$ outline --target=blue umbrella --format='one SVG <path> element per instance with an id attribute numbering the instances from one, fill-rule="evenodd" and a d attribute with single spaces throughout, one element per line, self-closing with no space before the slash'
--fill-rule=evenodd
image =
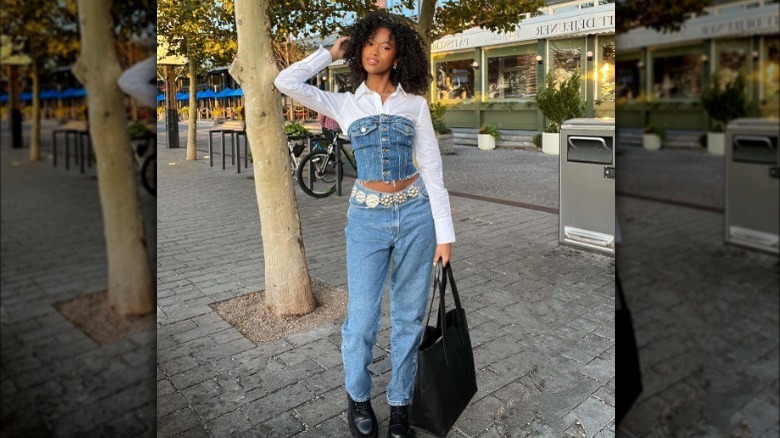
<path id="1" fill-rule="evenodd" d="M 189 93 L 183 92 L 181 93 L 177 93 L 176 96 L 176 100 L 178 101 L 185 100 L 189 100 Z"/>
<path id="2" fill-rule="evenodd" d="M 54 89 L 49 89 L 41 92 L 40 97 L 41 100 L 56 99 L 58 96 L 58 92 Z"/>
<path id="3" fill-rule="evenodd" d="M 6 94 L 2 94 L 4 95 L 0 95 L 0 102 L 7 102 L 8 100 L 8 95 Z"/>
<path id="4" fill-rule="evenodd" d="M 157 100 L 158 102 L 166 100 L 165 99 L 165 98 L 164 94 L 160 94 L 157 96 Z"/>
<path id="5" fill-rule="evenodd" d="M 72 88 L 69 88 L 63 92 L 59 94 L 59 98 L 62 99 L 69 98 L 73 97 L 73 95 L 76 90 Z"/>
<path id="6" fill-rule="evenodd" d="M 209 89 L 205 90 L 202 90 L 197 93 L 197 98 L 200 99 L 214 98 L 216 95 L 216 93 Z"/>
<path id="7" fill-rule="evenodd" d="M 28 101 L 32 100 L 32 93 L 30 92 L 22 92 L 20 95 L 20 100 L 24 101 Z"/>
<path id="8" fill-rule="evenodd" d="M 86 97 L 87 95 L 86 89 L 84 88 L 78 88 L 80 89 L 75 89 L 71 97 L 76 98 Z"/>
<path id="9" fill-rule="evenodd" d="M 244 93 L 242 88 L 239 88 L 235 90 L 230 95 L 230 97 L 237 97 L 244 96 Z"/>
<path id="10" fill-rule="evenodd" d="M 228 87 L 229 88 L 226 88 L 215 95 L 216 98 L 223 98 L 230 97 L 234 91 L 234 90 Z"/>

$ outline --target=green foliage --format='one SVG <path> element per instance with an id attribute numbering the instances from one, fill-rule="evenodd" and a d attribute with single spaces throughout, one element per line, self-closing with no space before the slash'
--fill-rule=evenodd
<path id="1" fill-rule="evenodd" d="M 144 123 L 140 122 L 135 122 L 130 124 L 128 128 L 129 133 L 132 138 L 140 138 L 155 135 L 155 132 Z"/>
<path id="2" fill-rule="evenodd" d="M 537 149 L 541 149 L 542 148 L 542 144 L 543 136 L 541 133 L 537 133 L 533 138 L 533 143 Z"/>
<path id="3" fill-rule="evenodd" d="M 704 88 L 701 94 L 701 102 L 710 117 L 715 121 L 714 132 L 723 132 L 727 123 L 732 120 L 739 117 L 743 117 L 749 114 L 749 107 L 745 91 L 745 77 L 740 73 L 735 80 L 724 86 L 720 86 L 717 76 L 714 77 L 713 81 Z"/>
<path id="4" fill-rule="evenodd" d="M 455 0 L 446 2 L 433 0 L 423 0 L 422 10 L 426 8 L 425 3 L 434 1 L 435 12 L 430 35 L 432 41 L 447 35 L 451 35 L 477 26 L 495 32 L 512 32 L 525 14 L 539 15 L 539 9 L 546 6 L 546 2 L 542 0 Z"/>
<path id="5" fill-rule="evenodd" d="M 643 0 L 624 0 L 616 2 L 616 29 L 617 33 L 623 33 L 637 27 L 647 27 L 664 33 L 679 31 L 685 19 L 693 14 L 701 15 L 705 13 L 704 8 L 711 5 L 712 0 L 655 0 L 651 2 Z"/>
<path id="6" fill-rule="evenodd" d="M 667 139 L 667 135 L 665 130 L 663 127 L 656 125 L 649 125 L 645 127 L 644 132 L 646 134 L 653 134 L 658 136 L 662 141 Z"/>
<path id="7" fill-rule="evenodd" d="M 229 64 L 236 55 L 237 47 L 233 0 L 157 0 L 157 35 L 163 47 L 168 49 L 165 55 L 178 55 L 194 59 L 197 66 L 206 68 L 221 65 Z"/>
<path id="8" fill-rule="evenodd" d="M 76 6 L 75 1 L 31 0 L 3 0 L 0 10 L 0 33 L 5 37 L 2 43 L 4 55 L 7 49 L 10 55 L 27 54 L 34 63 L 45 69 L 74 63 L 80 47 Z"/>
<path id="9" fill-rule="evenodd" d="M 297 121 L 293 121 L 285 125 L 285 134 L 288 136 L 310 136 L 312 135 L 310 131 Z"/>
<path id="10" fill-rule="evenodd" d="M 485 124 L 479 131 L 480 134 L 488 134 L 492 136 L 496 141 L 500 141 L 502 137 L 499 130 L 499 125 L 491 124 Z"/>
<path id="11" fill-rule="evenodd" d="M 559 84 L 556 84 L 552 69 L 547 75 L 546 85 L 542 91 L 537 93 L 536 100 L 538 106 L 547 119 L 552 122 L 552 128 L 554 133 L 558 133 L 562 122 L 569 119 L 580 117 L 584 116 L 584 102 L 580 93 L 580 77 L 579 72 L 576 72 L 568 79 Z"/>
<path id="12" fill-rule="evenodd" d="M 433 128 L 437 135 L 448 134 L 452 133 L 452 130 L 448 127 L 444 121 L 444 115 L 446 111 L 446 107 L 439 102 L 434 102 L 436 103 L 429 104 L 429 108 L 431 116 Z"/>

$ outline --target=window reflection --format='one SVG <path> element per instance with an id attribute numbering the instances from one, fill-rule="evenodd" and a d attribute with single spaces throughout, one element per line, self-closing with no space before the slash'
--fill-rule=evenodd
<path id="1" fill-rule="evenodd" d="M 342 73 L 333 73 L 334 92 L 340 92 L 353 91 L 354 89 L 351 79 L 350 73 L 346 72 Z"/>
<path id="2" fill-rule="evenodd" d="M 761 74 L 764 87 L 763 98 L 775 99 L 780 97 L 780 41 L 766 41 L 766 47 L 765 58 L 761 66 Z"/>
<path id="3" fill-rule="evenodd" d="M 746 54 L 744 49 L 738 49 L 736 50 L 722 50 L 717 54 L 718 66 L 716 74 L 719 84 L 724 85 L 729 84 L 735 80 L 736 80 L 740 72 L 745 73 L 746 63 Z"/>
<path id="4" fill-rule="evenodd" d="M 436 85 L 437 89 L 436 96 L 437 100 L 457 100 L 470 98 L 474 96 L 474 89 L 475 81 L 473 68 L 471 66 L 473 59 L 441 62 L 436 64 Z"/>
<path id="5" fill-rule="evenodd" d="M 603 43 L 599 52 L 599 62 L 597 66 L 597 77 L 598 99 L 603 100 L 614 100 L 616 87 L 615 80 L 615 42 Z"/>
<path id="6" fill-rule="evenodd" d="M 498 57 L 488 58 L 488 98 L 525 98 L 535 96 L 536 92 L 536 82 L 537 66 L 535 53 L 529 53 Z"/>
<path id="7" fill-rule="evenodd" d="M 694 53 L 680 55 L 661 57 L 657 57 L 653 59 L 653 96 L 656 98 L 695 98 L 699 97 L 701 89 L 701 81 L 702 67 L 700 54 Z"/>
<path id="8" fill-rule="evenodd" d="M 640 95 L 640 70 L 637 64 L 639 60 L 633 59 L 629 60 L 617 62 L 615 67 L 616 71 L 617 91 L 618 98 L 634 99 Z"/>
<path id="9" fill-rule="evenodd" d="M 579 70 L 581 63 L 581 49 L 578 48 L 574 49 L 552 50 L 553 66 L 553 72 L 555 81 L 559 84 L 567 80 L 573 76 L 575 72 Z"/>

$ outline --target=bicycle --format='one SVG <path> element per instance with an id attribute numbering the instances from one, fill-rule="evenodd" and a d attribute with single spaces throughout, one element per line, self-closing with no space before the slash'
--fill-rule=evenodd
<path id="1" fill-rule="evenodd" d="M 299 167 L 302 161 L 301 156 L 306 147 L 306 136 L 289 136 L 287 141 L 288 147 L 288 153 L 290 161 L 291 172 L 291 176 L 295 178 Z"/>
<path id="2" fill-rule="evenodd" d="M 154 144 L 156 141 L 156 135 L 153 133 L 149 134 L 145 134 L 135 135 L 131 136 L 131 145 L 133 148 L 133 155 L 139 175 L 141 183 L 145 190 L 152 195 L 156 197 L 156 173 L 157 169 L 156 156 L 156 151 Z"/>
<path id="3" fill-rule="evenodd" d="M 348 162 L 357 172 L 357 164 L 353 154 L 348 151 L 344 142 L 340 142 L 335 135 L 326 148 L 319 142 L 313 142 L 311 152 L 304 157 L 300 162 L 297 169 L 297 177 L 299 184 L 304 192 L 309 195 L 316 198 L 323 198 L 328 196 L 335 192 L 336 188 L 336 165 L 337 161 L 336 152 L 336 147 L 340 147 L 342 156 L 346 157 Z M 343 179 L 343 171 L 341 175 Z"/>

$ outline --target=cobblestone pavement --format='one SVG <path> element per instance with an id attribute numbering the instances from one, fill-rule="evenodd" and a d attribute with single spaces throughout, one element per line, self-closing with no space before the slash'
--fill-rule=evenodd
<path id="1" fill-rule="evenodd" d="M 269 344 L 255 345 L 219 317 L 208 305 L 263 289 L 263 256 L 256 199 L 250 171 L 238 175 L 234 169 L 209 168 L 208 160 L 184 161 L 184 149 L 167 149 L 159 144 L 158 245 L 158 434 L 165 437 L 182 436 L 343 437 L 348 433 L 340 351 L 340 321 L 334 321 Z M 453 247 L 453 267 L 472 331 L 479 391 L 450 435 L 460 437 L 538 436 L 614 436 L 614 258 L 557 245 L 557 215 L 545 212 L 454 196 L 451 200 L 458 242 Z M 448 177 L 449 189 L 486 195 L 555 205 L 550 193 L 532 194 L 538 181 L 525 181 L 533 170 L 505 163 L 542 162 L 557 169 L 557 158 L 526 151 L 494 151 L 482 154 L 475 149 L 444 158 Z M 345 244 L 347 197 L 309 198 L 296 188 L 311 276 L 346 289 Z M 373 400 L 384 435 L 389 414 L 383 391 L 389 379 L 389 318 L 385 311 L 375 351 Z M 346 194 L 354 180 L 346 178 Z"/>
<path id="2" fill-rule="evenodd" d="M 718 212 L 650 201 L 629 196 L 618 196 L 617 204 L 623 238 L 617 261 L 627 300 L 633 313 L 645 388 L 641 396 L 618 430 L 618 437 L 699 436 L 780 437 L 778 391 L 778 323 L 778 257 L 772 255 L 723 244 L 723 214 Z M 659 151 L 655 154 L 636 147 L 622 155 L 618 182 L 620 191 L 697 205 L 722 206 L 722 158 L 689 151 Z"/>
<path id="3" fill-rule="evenodd" d="M 73 167 L 66 172 L 61 161 L 56 169 L 49 158 L 52 123 L 44 122 L 42 140 L 45 160 L 33 163 L 28 160 L 29 149 L 11 149 L 8 125 L 5 119 L 1 126 L 0 164 L 2 168 L 2 254 L 0 324 L 2 328 L 2 437 L 61 436 L 114 436 L 119 437 L 154 436 L 155 402 L 153 383 L 154 331 L 148 330 L 101 347 L 55 310 L 53 304 L 105 289 L 107 280 L 105 248 L 100 207 L 94 169 L 82 174 Z M 154 226 L 154 198 L 142 195 L 147 226 Z M 25 139 L 30 129 L 25 124 Z"/>

